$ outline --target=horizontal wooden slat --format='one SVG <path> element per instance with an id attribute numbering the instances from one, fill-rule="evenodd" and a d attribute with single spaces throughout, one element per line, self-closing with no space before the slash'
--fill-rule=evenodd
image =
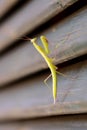
<path id="1" fill-rule="evenodd" d="M 34 118 L 38 117 L 56 115 L 67 114 L 82 113 L 86 113 L 87 111 L 87 67 L 87 60 L 81 62 L 79 62 L 70 66 L 66 66 L 65 68 L 61 68 L 60 71 L 61 72 L 75 78 L 75 79 L 72 80 L 71 78 L 65 78 L 61 76 L 58 76 L 58 93 L 57 100 L 55 105 L 53 105 L 53 100 L 51 90 L 52 83 L 50 78 L 48 82 L 49 85 L 49 88 L 45 87 L 43 80 L 49 75 L 46 70 L 46 72 L 40 73 L 34 76 L 30 77 L 25 80 L 18 83 L 13 84 L 15 85 L 9 85 L 8 87 L 0 89 L 0 121 L 4 120 L 13 119 L 11 120 L 17 119 L 21 119 Z"/>
<path id="2" fill-rule="evenodd" d="M 19 37 L 20 37 L 26 33 L 28 32 L 28 33 L 30 32 L 38 26 L 39 26 L 43 23 L 50 19 L 69 6 L 75 2 L 79 0 L 66 0 L 66 1 L 64 0 L 60 1 L 56 0 L 52 1 L 54 0 L 43 0 L 45 1 L 39 0 L 31 0 L 33 1 L 29 1 L 24 7 L 19 10 L 5 21 L 1 26 L 0 31 L 0 50 L 2 50 L 6 48 L 8 46 Z"/>
<path id="3" fill-rule="evenodd" d="M 47 36 L 47 37 L 49 41 L 49 45 L 52 53 L 52 57 L 55 57 L 56 54 L 56 57 L 55 64 L 62 63 L 70 59 L 80 56 L 84 54 L 87 54 L 87 15 L 87 7 L 83 8 L 77 12 L 59 23 L 54 24 L 49 28 L 40 33 L 38 36 L 43 35 Z M 0 62 L 0 83 L 1 85 L 5 85 L 7 83 L 25 76 L 40 70 L 47 68 L 47 66 L 42 57 L 40 56 L 31 43 L 27 42 L 25 42 L 18 47 L 7 53 L 1 57 Z M 54 47 L 57 45 L 60 44 L 57 49 Z"/>
<path id="4" fill-rule="evenodd" d="M 0 0 L 0 19 L 11 7 L 12 9 L 12 5 L 13 6 L 19 1 L 17 0 L 10 0 L 12 1 L 6 0 Z"/>
<path id="5" fill-rule="evenodd" d="M 53 116 L 61 115 L 74 114 L 82 114 L 87 113 L 87 101 L 85 102 L 77 102 L 79 101 L 76 102 L 60 103 L 53 105 L 49 105 L 40 107 L 39 105 L 39 107 L 35 107 L 30 109 L 28 108 L 23 110 L 15 108 L 17 109 L 15 110 L 11 111 L 7 111 L 5 114 L 7 115 L 4 115 L 1 119 L 0 117 L 0 121 L 12 120 L 29 119 L 44 117 Z"/>
<path id="6" fill-rule="evenodd" d="M 1 123 L 0 125 L 0 129 L 3 130 L 29 130 L 27 129 L 32 130 L 71 130 L 69 129 L 74 130 L 87 130 L 87 114 L 83 115 L 75 115 L 63 116 L 53 117 L 47 118 L 43 118 L 32 120 L 19 121 L 13 122 Z"/>

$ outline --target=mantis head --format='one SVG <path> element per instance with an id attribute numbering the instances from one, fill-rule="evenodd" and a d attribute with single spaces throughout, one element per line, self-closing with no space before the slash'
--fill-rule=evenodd
<path id="1" fill-rule="evenodd" d="M 30 40 L 32 43 L 35 43 L 37 39 L 38 38 L 34 38 Z"/>

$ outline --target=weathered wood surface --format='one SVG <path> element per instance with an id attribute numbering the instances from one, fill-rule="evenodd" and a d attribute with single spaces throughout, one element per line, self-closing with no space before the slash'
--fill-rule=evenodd
<path id="1" fill-rule="evenodd" d="M 48 71 L 40 73 L 34 76 L 28 78 L 22 81 L 9 86 L 0 90 L 0 121 L 4 120 L 13 119 L 22 119 L 46 116 L 66 114 L 81 113 L 87 113 L 87 60 L 84 61 L 76 63 L 78 64 L 73 64 L 60 69 L 60 72 L 67 74 L 75 78 L 75 80 L 71 80 L 70 78 L 65 78 L 61 76 L 58 76 L 58 95 L 56 105 L 52 105 L 53 103 L 52 93 L 51 92 L 49 88 L 45 87 L 45 85 L 43 81 L 49 74 Z M 52 83 L 50 78 L 48 82 L 50 88 L 52 87 Z"/>
<path id="2" fill-rule="evenodd" d="M 7 14 L 7 12 L 11 7 L 12 9 L 12 5 L 13 6 L 19 1 L 17 0 L 9 0 L 11 1 L 7 0 L 0 0 L 0 19 L 6 12 Z"/>
<path id="3" fill-rule="evenodd" d="M 75 115 L 63 116 L 59 116 L 47 118 L 43 118 L 31 120 L 19 121 L 14 122 L 0 123 L 0 130 L 87 130 L 87 114 L 83 115 Z"/>
<path id="4" fill-rule="evenodd" d="M 87 8 L 85 7 L 81 9 L 74 14 L 68 17 L 64 20 L 60 21 L 60 23 L 56 23 L 52 26 L 49 28 L 48 28 L 39 34 L 38 37 L 38 39 L 40 35 L 46 35 L 49 40 L 49 45 L 52 53 L 52 57 L 56 57 L 55 64 L 62 63 L 70 59 L 80 56 L 84 54 L 87 54 Z M 0 62 L 0 85 L 5 85 L 5 84 L 13 81 L 20 78 L 43 69 L 47 68 L 47 66 L 43 59 L 38 53 L 29 41 L 22 43 L 21 45 L 11 51 L 10 51 L 1 57 Z M 58 44 L 60 44 L 56 50 L 55 46 Z M 57 19 L 56 20 L 57 22 Z"/>
<path id="5" fill-rule="evenodd" d="M 19 10 L 5 21 L 6 22 L 3 22 L 0 28 L 0 50 L 3 50 L 4 49 L 11 44 L 19 37 L 20 37 L 26 33 L 28 32 L 28 33 L 35 29 L 37 27 L 44 23 L 56 15 L 63 10 L 77 1 L 79 0 L 53 0 L 55 1 L 51 0 L 43 0 L 45 1 L 39 0 L 30 0 L 32 1 L 28 0 L 30 1 L 25 5 L 24 6 L 24 7 Z"/>
<path id="6" fill-rule="evenodd" d="M 8 111 L 3 115 L 5 116 L 1 116 L 0 119 L 1 123 L 2 121 L 15 120 L 28 119 L 32 119 L 36 118 L 45 117 L 53 116 L 62 115 L 77 114 L 82 114 L 87 113 L 87 102 L 77 102 L 79 101 L 75 102 L 61 103 L 58 103 L 54 105 L 47 105 L 40 107 L 42 106 L 37 107 L 29 108 L 31 109 L 27 108 L 23 110 L 19 109 L 18 109 L 10 111 Z"/>

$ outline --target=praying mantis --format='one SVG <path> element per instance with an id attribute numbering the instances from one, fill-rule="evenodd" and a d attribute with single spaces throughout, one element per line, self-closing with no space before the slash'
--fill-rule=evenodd
<path id="1" fill-rule="evenodd" d="M 52 76 L 53 87 L 52 85 L 53 88 L 52 91 L 53 91 L 53 95 L 54 103 L 55 104 L 57 96 L 57 74 L 62 74 L 60 75 L 66 76 L 61 73 L 57 71 L 57 67 L 54 65 L 53 60 L 53 59 L 49 57 L 50 50 L 49 49 L 48 41 L 45 36 L 41 36 L 40 38 L 43 45 L 43 47 L 42 47 L 39 45 L 38 44 L 36 41 L 38 39 L 34 38 L 29 40 L 33 43 L 33 45 L 36 49 L 42 56 L 46 62 L 51 72 L 51 75 L 50 74 L 46 80 L 45 79 L 45 84 L 47 80 L 50 76 Z"/>

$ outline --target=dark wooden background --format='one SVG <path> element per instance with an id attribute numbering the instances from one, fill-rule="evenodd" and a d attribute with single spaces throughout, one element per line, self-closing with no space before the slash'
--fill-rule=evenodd
<path id="1" fill-rule="evenodd" d="M 27 0 L 23 1 L 11 0 L 0 0 L 0 16 L 1 20 L 0 27 L 0 50 L 1 54 L 0 59 L 0 130 L 24 130 L 31 129 L 35 130 L 42 129 L 52 129 L 56 130 L 67 129 L 86 130 L 87 128 L 87 74 L 87 6 L 85 0 L 41 0 Z M 37 36 L 39 44 L 40 44 L 39 36 L 45 35 L 49 41 L 49 45 L 51 52 L 50 56 L 55 58 L 54 62 L 58 67 L 59 71 L 70 76 L 66 78 L 58 75 L 58 88 L 57 101 L 55 105 L 53 104 L 52 91 L 52 83 L 51 78 L 48 80 L 49 88 L 46 87 L 43 81 L 50 73 L 49 69 L 43 59 L 38 53 L 29 41 L 23 40 L 24 37 L 27 36 L 32 38 Z"/>

